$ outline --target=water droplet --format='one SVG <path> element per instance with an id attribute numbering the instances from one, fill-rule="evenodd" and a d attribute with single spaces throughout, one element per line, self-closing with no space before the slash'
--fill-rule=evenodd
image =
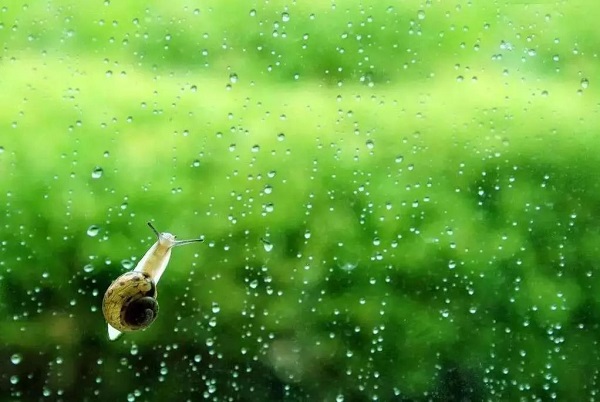
<path id="1" fill-rule="evenodd" d="M 229 78 L 230 82 L 234 84 L 238 82 L 238 75 L 235 73 L 231 73 L 233 74 L 230 74 Z"/>
<path id="2" fill-rule="evenodd" d="M 87 235 L 91 237 L 95 237 L 99 232 L 100 231 L 100 227 L 96 225 L 91 225 L 87 230 Z"/>
<path id="3" fill-rule="evenodd" d="M 420 20 L 424 20 L 426 15 L 425 16 L 425 11 L 423 10 L 418 10 L 417 14 L 417 18 Z"/>
<path id="4" fill-rule="evenodd" d="M 134 265 L 134 264 L 131 260 L 125 259 L 124 260 L 120 260 L 122 261 L 120 262 L 122 266 L 122 267 L 128 270 L 132 269 Z"/>
<path id="5" fill-rule="evenodd" d="M 357 267 L 358 264 L 354 263 L 346 263 L 342 265 L 341 264 L 340 268 L 345 271 L 349 272 L 353 270 Z"/>
<path id="6" fill-rule="evenodd" d="M 589 80 L 586 78 L 582 78 L 580 84 L 582 89 L 587 89 L 589 86 Z"/>
<path id="7" fill-rule="evenodd" d="M 281 16 L 282 20 L 282 22 L 289 22 L 290 18 L 290 17 L 289 13 L 285 12 L 283 12 Z"/>
<path id="8" fill-rule="evenodd" d="M 91 174 L 91 176 L 93 179 L 97 179 L 101 178 L 103 174 L 103 170 L 102 168 L 97 166 L 97 167 L 94 168 Z"/>
<path id="9" fill-rule="evenodd" d="M 218 303 L 214 302 L 212 304 L 212 309 L 211 309 L 214 314 L 216 314 L 220 312 L 220 307 Z"/>
<path id="10" fill-rule="evenodd" d="M 274 247 L 272 243 L 267 240 L 263 238 L 261 240 L 263 244 L 264 250 L 268 252 L 272 251 L 273 247 Z"/>
<path id="11" fill-rule="evenodd" d="M 366 145 L 368 149 L 373 149 L 374 147 L 374 142 L 370 139 L 366 141 Z"/>
<path id="12" fill-rule="evenodd" d="M 285 140 L 285 134 L 283 133 L 279 133 L 277 137 L 278 141 L 280 141 L 280 142 Z"/>
<path id="13" fill-rule="evenodd" d="M 89 273 L 90 273 L 94 270 L 94 266 L 91 264 L 86 264 L 83 268 L 84 272 Z"/>
<path id="14" fill-rule="evenodd" d="M 11 362 L 15 365 L 16 365 L 20 364 L 22 360 L 22 356 L 20 354 L 16 353 L 10 357 Z"/>

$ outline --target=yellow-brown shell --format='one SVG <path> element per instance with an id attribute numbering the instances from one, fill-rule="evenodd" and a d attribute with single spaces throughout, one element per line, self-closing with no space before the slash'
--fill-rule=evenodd
<path id="1" fill-rule="evenodd" d="M 122 332 L 139 330 L 147 327 L 156 319 L 158 312 L 158 304 L 156 300 L 157 292 L 155 284 L 147 273 L 131 271 L 119 276 L 109 287 L 104 296 L 102 306 L 103 313 L 106 320 L 112 327 Z"/>

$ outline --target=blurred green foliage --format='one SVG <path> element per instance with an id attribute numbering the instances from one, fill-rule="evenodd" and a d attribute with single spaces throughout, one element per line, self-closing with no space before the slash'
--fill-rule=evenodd
<path id="1" fill-rule="evenodd" d="M 86 400 L 91 398 L 142 400 L 585 400 L 597 395 L 600 300 L 597 277 L 600 144 L 597 139 L 600 98 L 592 78 L 600 74 L 597 49 L 600 32 L 593 28 L 600 5 L 520 4 L 485 6 L 443 3 L 389 5 L 372 0 L 352 3 L 220 2 L 109 2 L 90 4 L 68 1 L 9 4 L 0 9 L 0 170 L 2 223 L 0 230 L 0 392 L 8 399 Z M 177 249 L 159 288 L 160 315 L 150 329 L 108 342 L 100 305 L 106 286 L 139 259 L 155 240 L 145 221 L 182 238 L 205 235 L 206 243 Z"/>

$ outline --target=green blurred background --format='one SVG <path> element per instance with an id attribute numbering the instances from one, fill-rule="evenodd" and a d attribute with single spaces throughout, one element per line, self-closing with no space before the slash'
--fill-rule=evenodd
<path id="1" fill-rule="evenodd" d="M 600 93 L 594 79 L 600 76 L 598 2 L 571 2 L 357 2 L 129 1 L 57 2 L 6 2 L 0 6 L 0 293 L 0 396 L 2 400 L 254 401 L 473 400 L 596 400 L 600 391 L 600 318 L 599 243 Z M 185 238 L 205 236 L 205 243 L 176 249 L 159 287 L 160 316 L 149 329 L 109 342 L 101 309 L 102 295 L 112 280 L 131 268 L 156 239 L 145 223 L 151 219 L 158 228 Z"/>

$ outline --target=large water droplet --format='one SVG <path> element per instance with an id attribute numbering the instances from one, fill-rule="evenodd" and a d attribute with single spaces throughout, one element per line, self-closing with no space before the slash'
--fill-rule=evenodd
<path id="1" fill-rule="evenodd" d="M 586 78 L 582 78 L 580 82 L 581 88 L 586 89 L 589 87 L 589 80 Z"/>
<path id="2" fill-rule="evenodd" d="M 93 179 L 97 179 L 101 178 L 103 174 L 103 169 L 100 167 L 98 166 L 94 168 L 91 174 L 91 176 Z"/>
<path id="3" fill-rule="evenodd" d="M 99 232 L 100 231 L 100 227 L 96 225 L 91 225 L 87 230 L 87 235 L 91 237 L 95 237 Z"/>
<path id="4" fill-rule="evenodd" d="M 11 362 L 15 365 L 16 365 L 20 364 L 22 360 L 22 356 L 20 354 L 16 353 L 10 357 Z"/>
<path id="5" fill-rule="evenodd" d="M 273 248 L 274 247 L 272 243 L 265 239 L 261 239 L 261 240 L 263 244 L 263 248 L 264 246 L 265 251 L 270 252 Z"/>

